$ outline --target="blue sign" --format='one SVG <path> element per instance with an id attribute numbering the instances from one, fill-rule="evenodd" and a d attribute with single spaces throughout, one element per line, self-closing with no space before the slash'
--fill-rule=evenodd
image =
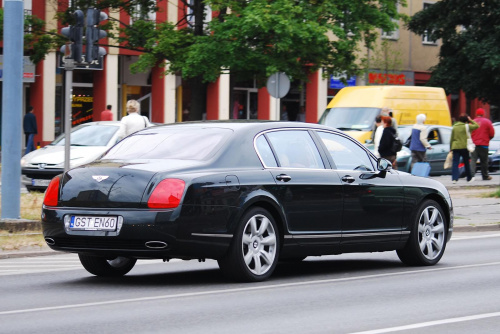
<path id="1" fill-rule="evenodd" d="M 356 84 L 356 76 L 352 76 L 351 78 L 347 79 L 347 85 L 343 83 L 340 79 L 342 77 L 338 77 L 330 76 L 329 88 L 332 89 L 341 89 L 345 87 L 351 86 L 355 86 Z"/>

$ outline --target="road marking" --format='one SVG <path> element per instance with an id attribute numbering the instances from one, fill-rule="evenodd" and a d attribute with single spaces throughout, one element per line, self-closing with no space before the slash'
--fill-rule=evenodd
<path id="1" fill-rule="evenodd" d="M 293 287 L 317 284 L 335 283 L 367 279 L 380 278 L 392 276 L 399 276 L 411 274 L 415 274 L 473 268 L 500 265 L 500 262 L 491 262 L 489 263 L 477 264 L 438 268 L 415 270 L 410 270 L 402 272 L 358 276 L 352 277 L 296 282 L 261 286 L 257 286 L 227 289 L 175 294 L 171 295 L 167 295 L 111 300 L 107 301 L 65 305 L 6 311 L 0 312 L 0 316 L 5 315 L 19 314 L 46 311 L 60 310 L 62 309 L 67 310 L 73 308 L 79 308 L 129 303 L 145 301 L 167 300 L 171 299 L 202 296 L 233 293 L 254 291 Z"/>
<path id="2" fill-rule="evenodd" d="M 496 312 L 494 313 L 488 313 L 462 317 L 445 319 L 420 323 L 413 324 L 404 326 L 394 327 L 382 329 L 351 333 L 352 334 L 376 334 L 394 332 L 414 329 L 435 326 L 446 324 L 477 320 L 482 319 L 496 317 L 500 317 L 500 312 Z"/>

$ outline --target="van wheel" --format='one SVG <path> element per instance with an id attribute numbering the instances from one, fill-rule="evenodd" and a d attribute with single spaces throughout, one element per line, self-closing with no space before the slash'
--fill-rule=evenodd
<path id="1" fill-rule="evenodd" d="M 417 211 L 412 228 L 409 239 L 406 245 L 403 249 L 397 250 L 397 254 L 401 261 L 408 265 L 426 266 L 437 264 L 445 252 L 447 231 L 443 212 L 439 204 L 433 200 L 427 200 L 422 203 Z"/>
<path id="2" fill-rule="evenodd" d="M 230 247 L 227 253 L 223 258 L 218 260 L 219 266 L 224 274 L 233 280 L 253 282 L 265 280 L 270 277 L 274 270 L 278 261 L 280 241 L 278 229 L 273 217 L 266 209 L 256 207 L 249 210 L 242 218 L 236 230 Z"/>

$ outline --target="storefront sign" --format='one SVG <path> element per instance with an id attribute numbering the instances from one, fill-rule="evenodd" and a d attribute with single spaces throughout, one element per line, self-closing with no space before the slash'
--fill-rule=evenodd
<path id="1" fill-rule="evenodd" d="M 73 95 L 72 100 L 72 127 L 80 124 L 89 122 L 93 121 L 93 97 L 88 95 Z"/>
<path id="2" fill-rule="evenodd" d="M 341 89 L 345 87 L 354 86 L 356 85 L 356 76 L 352 76 L 352 77 L 346 80 L 347 84 L 345 84 L 341 81 L 341 77 L 338 77 L 330 76 L 329 87 L 331 89 Z"/>
<path id="3" fill-rule="evenodd" d="M 28 56 L 24 56 L 23 59 L 23 82 L 26 83 L 34 83 L 35 81 L 35 66 Z M 3 55 L 0 55 L 0 81 L 3 81 Z"/>
<path id="4" fill-rule="evenodd" d="M 374 70 L 370 70 L 368 73 L 368 85 L 405 85 L 414 86 L 414 72 L 410 71 L 387 71 L 389 72 Z"/>

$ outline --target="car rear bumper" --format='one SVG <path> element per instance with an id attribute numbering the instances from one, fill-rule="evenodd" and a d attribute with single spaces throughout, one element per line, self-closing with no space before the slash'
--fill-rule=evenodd
<path id="1" fill-rule="evenodd" d="M 42 213 L 42 224 L 44 238 L 52 249 L 60 251 L 81 253 L 100 256 L 122 256 L 138 258 L 181 258 L 185 259 L 198 258 L 218 258 L 225 254 L 233 237 L 218 223 L 227 220 L 227 213 L 218 212 L 222 215 L 217 218 L 206 216 L 207 220 L 201 219 L 198 214 L 196 220 L 189 217 L 189 208 L 161 211 L 145 209 L 114 210 L 106 209 L 93 209 L 92 215 L 111 216 L 118 216 L 123 218 L 123 224 L 118 232 L 92 231 L 71 231 L 69 226 L 65 226 L 64 217 L 74 215 L 89 215 L 89 211 L 78 208 L 70 208 L 58 209 L 44 207 Z M 181 211 L 188 212 L 184 218 L 178 218 Z"/>

